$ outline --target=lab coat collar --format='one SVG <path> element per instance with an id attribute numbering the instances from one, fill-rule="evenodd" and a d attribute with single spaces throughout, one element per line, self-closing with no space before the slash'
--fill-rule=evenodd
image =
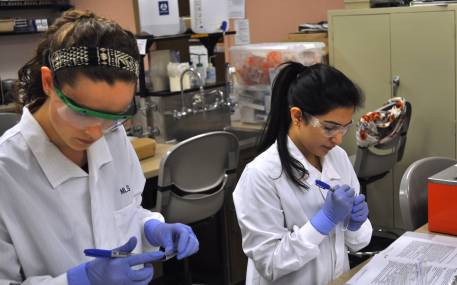
<path id="1" fill-rule="evenodd" d="M 326 154 L 321 161 L 322 165 L 322 179 L 327 181 L 330 180 L 337 180 L 341 179 L 340 175 L 338 173 L 335 169 L 333 165 L 332 161 L 329 157 L 330 152 L 335 151 L 333 150 Z M 290 154 L 299 161 L 308 169 L 311 167 L 313 167 L 308 161 L 295 144 L 291 139 L 292 138 L 288 137 L 288 149 Z"/>
<path id="2" fill-rule="evenodd" d="M 330 181 L 333 180 L 340 180 L 341 178 L 339 174 L 334 167 L 334 165 L 332 161 L 329 157 L 329 154 L 327 154 L 327 155 L 323 157 L 322 162 L 323 167 L 322 174 L 322 178 Z"/>
<path id="3" fill-rule="evenodd" d="M 112 162 L 113 159 L 107 142 L 105 138 L 105 136 L 103 136 L 89 147 L 88 152 L 88 159 L 89 165 L 91 169 L 99 169 L 106 164 Z"/>
<path id="4" fill-rule="evenodd" d="M 50 140 L 39 124 L 30 112 L 27 107 L 24 107 L 22 117 L 19 126 L 21 132 L 29 148 L 37 160 L 52 187 L 55 188 L 64 182 L 72 178 L 85 177 L 89 175 L 77 165 L 66 157 Z M 98 167 L 112 160 L 111 154 L 103 136 L 102 138 L 88 148 L 88 157 L 89 165 L 94 164 Z"/>

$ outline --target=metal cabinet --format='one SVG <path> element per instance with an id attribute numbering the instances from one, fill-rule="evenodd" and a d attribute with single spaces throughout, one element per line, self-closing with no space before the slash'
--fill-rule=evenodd
<path id="1" fill-rule="evenodd" d="M 412 116 L 405 153 L 401 162 L 397 164 L 393 172 L 369 186 L 368 191 L 371 220 L 376 227 L 391 228 L 402 228 L 398 199 L 398 189 L 403 172 L 414 161 L 423 157 L 435 155 L 456 158 L 456 128 L 455 124 L 456 106 L 456 15 L 457 5 L 445 7 L 418 7 L 329 11 L 329 63 L 342 71 L 362 88 L 365 94 L 365 106 L 354 115 L 355 120 L 362 114 L 375 109 L 392 96 L 392 79 L 396 76 L 401 77 L 397 95 L 404 97 L 412 103 Z M 354 129 L 345 139 L 343 146 L 350 155 L 355 153 L 356 146 Z"/>

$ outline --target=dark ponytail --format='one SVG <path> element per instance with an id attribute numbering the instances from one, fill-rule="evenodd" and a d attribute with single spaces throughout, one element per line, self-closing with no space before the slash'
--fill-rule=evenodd
<path id="1" fill-rule="evenodd" d="M 290 107 L 294 106 L 311 115 L 322 115 L 327 113 L 334 109 L 342 107 L 352 107 L 356 108 L 361 106 L 363 102 L 363 95 L 353 82 L 342 73 L 336 69 L 330 66 L 322 64 L 318 64 L 308 67 L 296 62 L 287 62 L 279 67 L 279 71 L 273 83 L 272 87 L 271 108 L 258 148 L 259 153 L 263 152 L 276 142 L 281 163 L 282 169 L 291 180 L 297 185 L 307 189 L 310 187 L 302 180 L 310 174 L 303 165 L 289 153 L 287 144 L 288 142 L 288 134 L 291 124 Z M 304 115 L 304 122 L 308 123 L 308 118 Z"/>
<path id="2" fill-rule="evenodd" d="M 269 114 L 267 120 L 259 146 L 258 150 L 259 154 L 267 149 L 276 141 L 281 162 L 283 169 L 286 173 L 294 182 L 303 187 L 308 188 L 301 180 L 304 177 L 309 173 L 299 161 L 290 155 L 287 147 L 288 137 L 288 133 L 291 122 L 289 110 L 289 102 L 288 98 L 289 90 L 293 82 L 295 82 L 298 76 L 307 68 L 301 64 L 292 62 L 279 66 L 280 70 L 275 79 L 272 86 L 271 109 Z M 293 173 L 293 169 L 298 170 L 300 174 L 298 178 Z"/>

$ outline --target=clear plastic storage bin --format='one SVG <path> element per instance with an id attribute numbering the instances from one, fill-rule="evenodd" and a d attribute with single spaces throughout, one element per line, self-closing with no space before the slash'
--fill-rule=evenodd
<path id="1" fill-rule="evenodd" d="M 305 65 L 310 65 L 322 62 L 325 44 L 321 42 L 296 42 L 292 43 L 270 43 L 254 44 L 239 46 L 234 46 L 230 48 L 231 59 L 231 63 L 236 69 L 235 91 L 240 111 L 240 121 L 247 123 L 262 123 L 266 120 L 269 110 L 271 95 L 271 84 L 277 71 L 277 67 L 284 62 L 291 61 L 299 62 Z"/>
<path id="2" fill-rule="evenodd" d="M 247 123 L 258 123 L 265 122 L 269 111 L 271 96 L 270 97 L 271 92 L 269 86 L 263 85 L 244 86 L 236 85 L 235 88 L 235 93 L 238 98 L 238 107 L 240 111 L 240 121 Z"/>

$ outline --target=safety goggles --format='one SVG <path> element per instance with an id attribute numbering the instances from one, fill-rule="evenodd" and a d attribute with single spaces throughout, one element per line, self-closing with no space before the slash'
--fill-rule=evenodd
<path id="1" fill-rule="evenodd" d="M 125 112 L 121 113 L 111 113 L 103 112 L 82 107 L 66 96 L 63 93 L 59 88 L 55 87 L 55 93 L 64 104 L 57 108 L 57 112 L 61 118 L 68 122 L 74 127 L 80 129 L 85 129 L 90 127 L 99 126 L 101 127 L 104 133 L 111 131 L 123 124 L 127 120 L 133 117 L 136 112 L 136 106 L 133 100 Z"/>
<path id="2" fill-rule="evenodd" d="M 322 122 L 317 118 L 310 114 L 303 111 L 302 110 L 303 115 L 306 115 L 309 120 L 310 125 L 317 128 L 321 128 L 325 136 L 330 138 L 335 136 L 339 133 L 340 133 L 344 136 L 352 126 L 353 122 L 352 121 L 346 125 L 342 125 L 329 122 Z"/>

